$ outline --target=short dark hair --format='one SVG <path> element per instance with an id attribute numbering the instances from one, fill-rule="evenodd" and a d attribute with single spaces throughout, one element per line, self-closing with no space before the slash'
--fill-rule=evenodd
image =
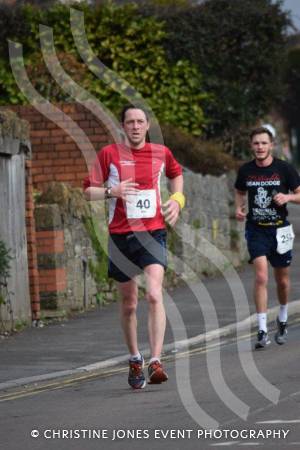
<path id="1" fill-rule="evenodd" d="M 127 111 L 131 109 L 138 109 L 144 112 L 145 116 L 147 120 L 148 123 L 149 119 L 149 115 L 145 107 L 138 105 L 133 105 L 129 104 L 125 106 L 124 106 L 121 112 L 121 123 L 124 123 L 126 114 Z"/>
<path id="2" fill-rule="evenodd" d="M 253 137 L 260 134 L 268 134 L 268 135 L 270 138 L 271 142 L 274 142 L 274 137 L 270 130 L 267 128 L 263 127 L 259 127 L 257 128 L 256 128 L 251 131 L 249 136 L 251 141 L 252 141 Z"/>

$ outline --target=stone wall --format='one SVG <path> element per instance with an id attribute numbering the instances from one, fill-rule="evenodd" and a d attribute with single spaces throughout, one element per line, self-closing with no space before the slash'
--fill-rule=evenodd
<path id="1" fill-rule="evenodd" d="M 66 313 L 91 307 L 97 303 L 97 299 L 106 300 L 114 297 L 113 283 L 106 280 L 107 266 L 107 228 L 105 202 L 86 202 L 80 189 L 71 187 L 61 183 L 52 183 L 39 199 L 35 211 L 35 218 L 37 230 L 38 265 L 39 275 L 41 307 L 45 315 L 51 315 L 49 311 Z M 175 283 L 180 278 L 191 280 L 202 278 L 227 269 L 231 266 L 239 266 L 245 259 L 246 253 L 242 230 L 234 219 L 233 196 L 233 184 L 234 174 L 218 177 L 204 176 L 184 170 L 185 188 L 187 204 L 175 229 L 168 234 L 169 263 L 170 268 L 165 283 Z M 98 283 L 92 273 L 91 264 L 99 264 L 99 254 L 101 261 L 97 271 Z M 94 234 L 87 230 L 86 219 L 94 221 Z M 165 184 L 162 190 L 163 199 L 169 198 Z"/>
<path id="2" fill-rule="evenodd" d="M 35 210 L 35 216 L 37 235 L 38 265 L 42 316 L 48 316 L 55 315 L 55 311 L 59 310 L 62 314 L 89 308 L 97 303 L 97 295 L 110 290 L 110 284 L 103 283 L 96 284 L 91 272 L 91 263 L 96 263 L 96 254 L 91 237 L 85 224 L 87 220 L 93 218 L 96 224 L 95 228 L 99 234 L 99 240 L 105 240 L 100 244 L 106 248 L 106 215 L 104 202 L 97 202 L 89 203 L 85 201 L 81 189 L 71 187 L 65 184 L 52 182 L 38 200 Z M 106 264 L 106 257 L 104 253 L 103 257 Z"/>
<path id="3" fill-rule="evenodd" d="M 207 175 L 196 174 L 188 170 L 184 170 L 184 189 L 187 201 L 181 217 L 174 231 L 170 233 L 170 243 L 169 247 L 175 256 L 171 258 L 171 267 L 185 279 L 192 280 L 221 272 L 231 265 L 237 267 L 245 261 L 247 255 L 245 241 L 243 235 L 243 225 L 238 224 L 235 218 L 234 195 L 233 185 L 236 173 L 231 173 L 218 177 Z"/>

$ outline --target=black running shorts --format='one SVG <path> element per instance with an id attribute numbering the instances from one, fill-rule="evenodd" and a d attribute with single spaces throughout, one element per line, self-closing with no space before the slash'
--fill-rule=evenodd
<path id="1" fill-rule="evenodd" d="M 291 264 L 292 258 L 292 250 L 282 254 L 277 253 L 277 248 L 276 231 L 277 227 L 273 226 L 265 226 L 265 227 L 257 225 L 250 223 L 246 223 L 245 236 L 246 237 L 248 250 L 250 257 L 249 263 L 252 263 L 254 259 L 260 256 L 266 256 L 273 268 L 282 268 L 287 267 Z"/>
<path id="2" fill-rule="evenodd" d="M 135 232 L 124 234 L 110 234 L 109 238 L 108 249 L 109 255 L 108 276 L 120 282 L 126 282 L 142 272 L 145 267 L 151 264 L 161 264 L 166 270 L 167 264 L 166 237 L 166 229 L 162 229 L 146 232 Z"/>

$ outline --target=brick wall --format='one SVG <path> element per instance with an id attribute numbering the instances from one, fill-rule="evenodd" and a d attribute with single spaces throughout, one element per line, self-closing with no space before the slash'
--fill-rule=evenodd
<path id="1" fill-rule="evenodd" d="M 37 231 L 37 249 L 38 259 L 39 281 L 39 285 L 41 304 L 42 309 L 56 309 L 60 306 L 61 298 L 65 298 L 65 293 L 67 286 L 67 277 L 66 270 L 63 259 L 59 257 L 64 254 L 64 230 L 56 230 L 51 229 L 47 230 L 41 230 Z"/>
<path id="2" fill-rule="evenodd" d="M 85 270 L 83 262 L 96 257 L 83 219 L 95 214 L 101 218 L 106 227 L 104 204 L 88 207 L 81 192 L 62 183 L 53 183 L 44 194 L 41 203 L 36 205 L 35 212 L 35 217 L 37 241 L 37 255 L 39 275 L 40 301 L 44 316 L 60 315 L 61 312 L 66 313 L 81 310 L 94 304 L 97 288 L 90 272 Z M 59 202 L 54 203 L 53 198 L 59 198 Z"/>
<path id="3" fill-rule="evenodd" d="M 27 159 L 26 164 L 26 218 L 27 240 L 28 265 L 29 273 L 29 281 L 31 304 L 32 320 L 36 321 L 40 319 L 40 304 L 39 281 L 39 276 L 37 264 L 36 232 L 35 228 L 34 207 L 33 195 L 32 174 L 32 161 Z"/>
<path id="4" fill-rule="evenodd" d="M 60 304 L 66 296 L 66 268 L 60 266 L 60 256 L 63 252 L 63 231 L 53 230 L 36 230 L 34 212 L 34 205 L 33 196 L 34 190 L 43 191 L 51 181 L 67 182 L 74 187 L 81 187 L 83 179 L 88 173 L 86 161 L 79 147 L 79 134 L 75 142 L 64 129 L 66 128 L 66 122 L 61 112 L 53 116 L 53 121 L 45 117 L 32 106 L 26 105 L 6 107 L 17 113 L 19 117 L 28 121 L 30 125 L 30 138 L 32 149 L 32 161 L 27 161 L 26 170 L 26 222 L 28 245 L 30 296 L 31 294 L 32 320 L 39 320 L 41 308 L 55 308 L 55 303 Z M 88 110 L 81 105 L 75 104 L 61 104 L 57 107 L 75 122 L 78 126 L 89 139 L 96 151 L 111 142 L 111 138 L 102 123 Z"/>
<path id="5" fill-rule="evenodd" d="M 87 175 L 87 165 L 82 153 L 77 144 L 64 130 L 66 123 L 61 113 L 53 117 L 61 124 L 61 128 L 55 123 L 45 117 L 32 106 L 23 105 L 21 106 L 10 107 L 22 118 L 26 120 L 30 123 L 31 131 L 30 135 L 32 148 L 32 179 L 34 188 L 43 191 L 46 185 L 52 181 L 61 181 L 70 183 L 74 187 L 81 187 L 83 178 Z M 101 122 L 89 111 L 81 105 L 77 104 L 63 104 L 57 106 L 75 122 L 89 139 L 97 152 L 103 146 L 110 142 L 111 138 Z"/>

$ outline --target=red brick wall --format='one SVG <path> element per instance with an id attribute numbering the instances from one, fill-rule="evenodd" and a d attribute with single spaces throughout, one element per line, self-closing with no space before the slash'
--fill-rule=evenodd
<path id="1" fill-rule="evenodd" d="M 67 287 L 67 277 L 65 268 L 55 264 L 55 267 L 47 268 L 39 268 L 39 277 L 41 301 L 41 306 L 44 307 L 43 302 L 47 303 L 49 309 L 49 304 L 54 303 L 57 308 L 57 296 L 65 291 Z M 61 254 L 64 252 L 64 230 L 48 230 L 46 231 L 37 231 L 37 251 L 39 256 L 53 256 Z"/>
<path id="2" fill-rule="evenodd" d="M 29 277 L 33 320 L 38 320 L 40 316 L 40 299 L 56 293 L 58 297 L 66 290 L 66 277 L 65 268 L 59 267 L 44 269 L 38 268 L 37 255 L 59 253 L 63 252 L 63 235 L 59 235 L 53 231 L 49 231 L 47 236 L 40 231 L 36 232 L 35 226 L 33 193 L 34 189 L 43 191 L 47 184 L 52 181 L 68 182 L 74 187 L 81 187 L 83 179 L 88 173 L 87 165 L 80 149 L 76 143 L 64 130 L 65 122 L 61 112 L 54 118 L 60 123 L 61 127 L 38 112 L 34 107 L 27 105 L 11 106 L 7 108 L 16 112 L 19 117 L 28 121 L 31 129 L 30 138 L 32 149 L 32 160 L 26 162 L 26 218 L 28 249 Z M 89 110 L 78 104 L 62 104 L 57 107 L 71 118 L 79 127 L 89 139 L 96 151 L 111 141 L 109 134 L 103 125 Z"/>
<path id="3" fill-rule="evenodd" d="M 38 231 L 37 250 L 39 254 L 55 254 L 64 252 L 64 234 L 63 230 L 51 231 Z"/>
<path id="4" fill-rule="evenodd" d="M 26 162 L 26 218 L 27 240 L 28 265 L 29 273 L 29 280 L 31 304 L 32 318 L 34 320 L 40 320 L 40 304 L 39 281 L 39 276 L 37 264 L 36 232 L 35 227 L 33 194 L 32 175 L 32 161 L 28 160 Z"/>
<path id="5" fill-rule="evenodd" d="M 61 123 L 62 128 L 52 121 L 48 119 L 31 106 L 23 105 L 23 106 L 8 107 L 14 110 L 21 118 L 26 120 L 30 123 L 31 131 L 30 135 L 32 148 L 32 173 L 33 187 L 42 191 L 48 182 L 55 181 L 69 182 L 73 187 L 81 187 L 83 178 L 87 175 L 87 165 L 81 151 L 76 143 L 63 128 L 66 124 L 61 113 L 54 117 Z M 57 107 L 71 118 L 82 130 L 89 139 L 96 151 L 105 145 L 110 142 L 111 138 L 101 122 L 89 111 L 81 105 L 77 104 L 62 104 Z"/>

